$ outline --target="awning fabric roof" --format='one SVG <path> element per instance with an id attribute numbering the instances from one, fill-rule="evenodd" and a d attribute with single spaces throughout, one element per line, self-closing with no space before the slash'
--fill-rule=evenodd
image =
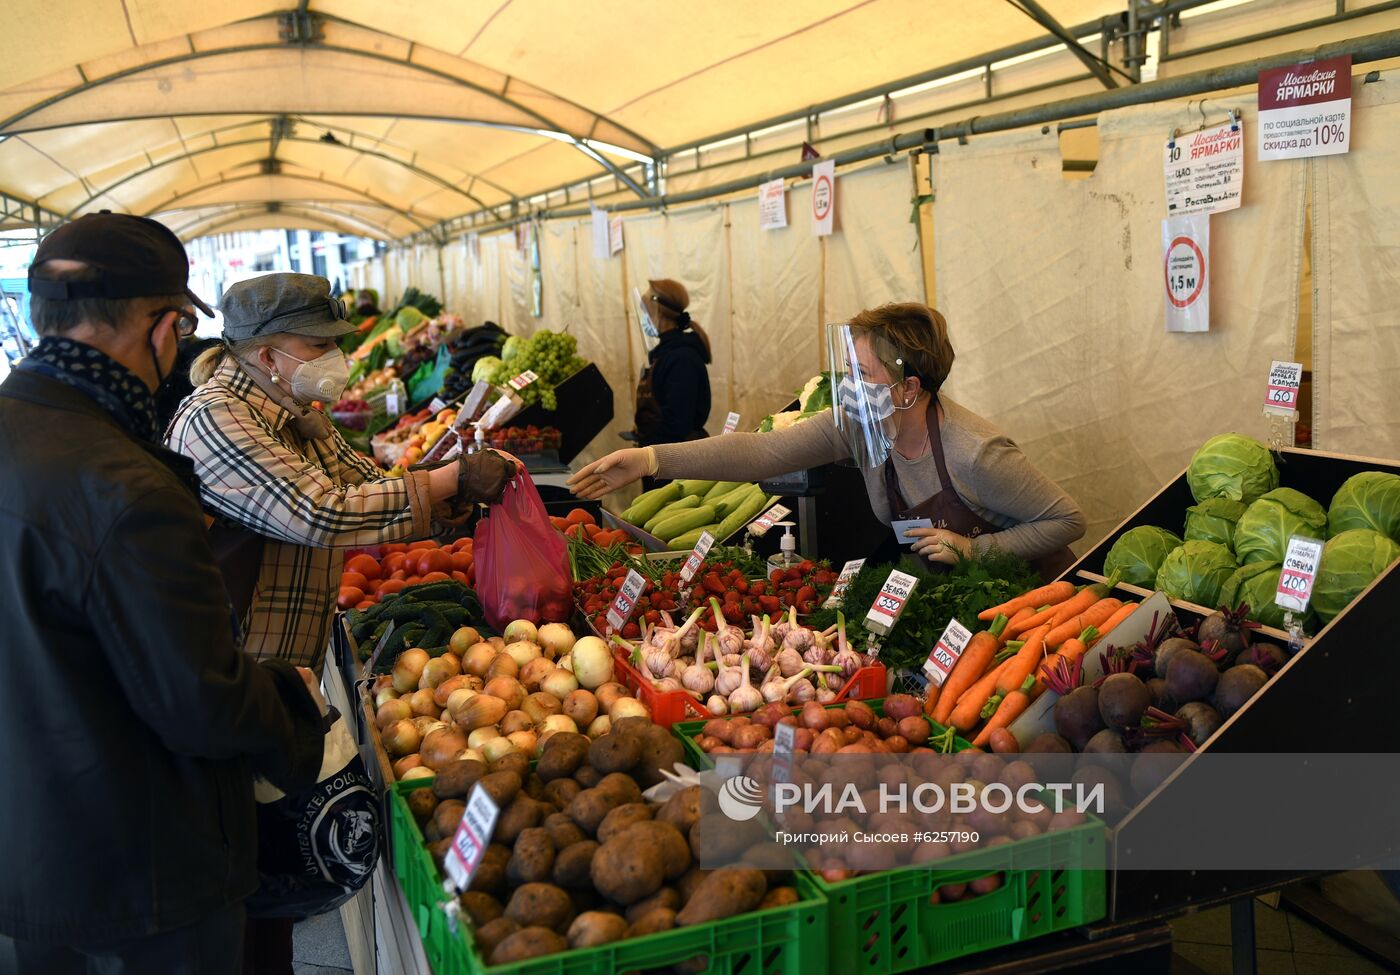
<path id="1" fill-rule="evenodd" d="M 1044 34 L 1044 28 L 1003 0 L 782 0 L 759 7 L 737 0 L 663 6 L 631 0 L 489 0 L 469 4 L 463 0 L 310 0 L 308 17 L 266 0 L 10 0 L 4 13 L 5 57 L 0 59 L 0 190 L 66 216 L 104 208 L 159 216 L 184 235 L 268 226 L 306 226 L 395 239 L 448 219 L 609 172 L 660 151 Z M 1084 22 L 1122 9 L 1122 0 L 1044 0 L 1061 25 Z"/>

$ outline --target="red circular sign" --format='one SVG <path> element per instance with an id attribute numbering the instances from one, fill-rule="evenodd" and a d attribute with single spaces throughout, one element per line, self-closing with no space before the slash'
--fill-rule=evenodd
<path id="1" fill-rule="evenodd" d="M 1203 253 L 1194 239 L 1188 236 L 1182 235 L 1173 239 L 1168 247 L 1164 263 L 1164 277 L 1167 297 L 1174 307 L 1183 308 L 1190 306 L 1199 296 L 1203 289 L 1206 278 L 1206 261 Z M 1195 265 L 1195 276 L 1187 279 L 1184 274 L 1180 275 L 1174 285 L 1172 270 L 1173 255 L 1177 252 L 1179 246 L 1186 246 L 1194 257 Z M 1187 291 L 1185 298 L 1177 298 L 1177 292 Z"/>
<path id="2" fill-rule="evenodd" d="M 814 181 L 812 198 L 814 217 L 818 220 L 823 220 L 830 213 L 833 193 L 832 181 L 827 175 L 822 174 Z"/>

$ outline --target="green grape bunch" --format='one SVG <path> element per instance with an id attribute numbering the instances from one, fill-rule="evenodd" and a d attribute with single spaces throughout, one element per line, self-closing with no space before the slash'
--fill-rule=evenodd
<path id="1" fill-rule="evenodd" d="M 507 362 L 503 362 L 493 370 L 487 380 L 496 385 L 503 385 L 516 376 L 526 371 L 533 371 L 538 379 L 517 394 L 528 405 L 539 405 L 550 412 L 557 408 L 556 386 L 588 364 L 586 360 L 577 355 L 577 339 L 571 335 L 542 330 L 521 341 L 515 355 Z"/>

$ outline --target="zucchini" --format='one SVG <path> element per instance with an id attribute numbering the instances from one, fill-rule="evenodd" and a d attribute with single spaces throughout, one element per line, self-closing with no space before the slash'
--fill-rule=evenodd
<path id="1" fill-rule="evenodd" d="M 731 492 L 713 504 L 717 517 L 721 522 L 733 511 L 751 498 L 756 491 L 761 493 L 757 485 L 749 485 L 744 488 Z"/>
<path id="2" fill-rule="evenodd" d="M 672 539 L 668 544 L 669 551 L 687 551 L 693 549 L 700 539 L 701 534 L 707 531 L 714 535 L 719 523 L 712 523 L 689 531 Z"/>
<path id="3" fill-rule="evenodd" d="M 744 482 L 724 481 L 717 481 L 711 489 L 706 493 L 702 499 L 702 503 L 712 503 L 718 499 L 740 488 L 748 486 Z"/>
<path id="4" fill-rule="evenodd" d="M 714 488 L 717 482 L 712 480 L 688 479 L 682 479 L 677 482 L 682 486 L 682 496 L 694 495 L 698 498 L 702 498 L 709 491 Z"/>
<path id="5" fill-rule="evenodd" d="M 690 509 L 700 506 L 700 497 L 693 495 L 687 495 L 665 506 L 644 524 L 643 529 L 649 532 L 659 523 L 669 517 Z"/>
<path id="6" fill-rule="evenodd" d="M 683 495 L 678 482 L 673 482 L 662 487 L 643 494 L 637 500 L 623 515 L 623 519 L 636 526 L 643 525 L 667 504 L 678 499 Z"/>
<path id="7" fill-rule="evenodd" d="M 714 533 L 718 541 L 723 541 L 739 529 L 764 511 L 769 502 L 768 497 L 760 490 L 756 490 L 744 502 L 732 510 L 722 521 L 718 529 Z"/>
<path id="8" fill-rule="evenodd" d="M 686 510 L 665 519 L 655 526 L 654 534 L 664 542 L 699 527 L 713 523 L 716 519 L 714 506 L 702 505 L 695 508 Z"/>

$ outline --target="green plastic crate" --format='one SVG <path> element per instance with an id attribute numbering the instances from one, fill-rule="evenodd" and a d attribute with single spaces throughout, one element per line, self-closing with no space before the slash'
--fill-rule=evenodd
<path id="1" fill-rule="evenodd" d="M 713 768 L 715 763 L 708 753 L 704 752 L 696 743 L 705 724 L 705 719 L 673 723 L 672 731 L 680 740 L 688 759 L 688 764 L 697 769 Z M 884 717 L 883 704 L 884 698 L 862 701 L 867 705 L 880 717 Z M 955 736 L 953 752 L 961 751 L 972 746 L 970 742 Z M 929 719 L 934 736 L 946 731 L 944 727 Z M 844 702 L 828 705 L 828 710 L 843 707 Z M 801 708 L 794 708 L 792 712 L 796 713 Z"/>
<path id="2" fill-rule="evenodd" d="M 932 904 L 929 897 L 943 885 L 969 882 L 991 872 L 977 862 L 990 860 L 989 851 L 976 850 L 940 861 L 938 868 L 906 867 L 829 883 L 814 873 L 812 882 L 829 900 L 829 971 L 865 975 L 892 975 L 1017 943 L 1098 920 L 1106 916 L 1106 880 L 1102 866 L 1106 841 L 1103 824 L 1092 822 L 1074 828 L 1033 837 L 995 849 L 1000 858 L 1012 857 L 1000 889 L 968 901 Z M 1088 869 L 1047 869 L 1046 864 L 1098 865 Z M 1017 869 L 1017 860 L 1034 866 Z"/>
<path id="3" fill-rule="evenodd" d="M 827 905 L 816 883 L 802 872 L 793 878 L 803 899 L 798 903 L 588 949 L 573 950 L 514 964 L 488 966 L 477 950 L 463 921 L 454 928 L 441 906 L 450 898 L 402 794 L 427 784 L 421 781 L 395 784 L 390 796 L 395 871 L 423 940 L 425 952 L 435 975 L 607 975 L 667 968 L 704 956 L 710 962 L 702 971 L 716 975 L 824 975 L 827 971 Z"/>

